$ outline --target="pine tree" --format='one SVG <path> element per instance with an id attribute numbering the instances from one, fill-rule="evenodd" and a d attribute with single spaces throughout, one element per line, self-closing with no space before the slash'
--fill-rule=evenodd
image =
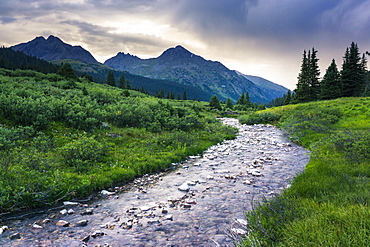
<path id="1" fill-rule="evenodd" d="M 187 95 L 185 90 L 183 93 L 182 99 L 184 100 L 187 100 Z"/>
<path id="2" fill-rule="evenodd" d="M 119 79 L 118 83 L 118 87 L 122 89 L 125 89 L 126 87 L 125 78 L 123 73 L 122 73 Z"/>
<path id="3" fill-rule="evenodd" d="M 310 101 L 311 96 L 310 89 L 310 70 L 311 72 L 310 65 L 310 61 L 311 59 L 310 50 L 307 55 L 306 50 L 304 50 L 301 68 L 298 78 L 298 83 L 296 84 L 296 88 L 294 91 L 294 98 L 292 103 L 301 103 Z"/>
<path id="4" fill-rule="evenodd" d="M 333 58 L 332 62 L 329 67 L 328 67 L 321 83 L 320 97 L 319 98 L 323 100 L 328 99 L 334 99 L 340 97 L 342 93 L 341 90 L 342 86 L 341 85 L 340 74 L 337 67 L 335 60 Z"/>
<path id="5" fill-rule="evenodd" d="M 232 110 L 233 108 L 233 104 L 231 99 L 229 97 L 226 102 L 226 108 Z"/>
<path id="6" fill-rule="evenodd" d="M 213 95 L 210 100 L 209 105 L 212 108 L 220 110 L 222 109 L 219 101 L 216 95 Z"/>
<path id="7" fill-rule="evenodd" d="M 316 51 L 313 47 L 312 49 L 311 56 L 310 55 L 309 62 L 309 88 L 310 86 L 309 95 L 310 101 L 313 101 L 318 100 L 320 93 L 320 83 L 319 79 L 320 75 L 320 72 L 318 64 L 319 59 L 317 57 L 317 49 Z"/>
<path id="8" fill-rule="evenodd" d="M 284 95 L 283 104 L 283 105 L 287 105 L 291 103 L 292 99 L 292 94 L 290 90 L 288 90 L 288 92 Z"/>
<path id="9" fill-rule="evenodd" d="M 350 47 L 346 49 L 345 56 L 344 54 L 341 74 L 342 90 L 342 97 L 353 97 L 360 96 L 363 92 L 365 88 L 366 80 L 366 61 L 365 56 L 361 59 L 358 46 L 353 41 Z"/>
<path id="10" fill-rule="evenodd" d="M 64 63 L 62 67 L 58 70 L 57 74 L 66 78 L 71 79 L 77 79 L 77 76 L 76 76 L 74 71 L 70 63 Z"/>
<path id="11" fill-rule="evenodd" d="M 111 86 L 116 86 L 116 85 L 115 77 L 113 71 L 108 71 L 106 82 L 106 84 L 110 85 Z"/>

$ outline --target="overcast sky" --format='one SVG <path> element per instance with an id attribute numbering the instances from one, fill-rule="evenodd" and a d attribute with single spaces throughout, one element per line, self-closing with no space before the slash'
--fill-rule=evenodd
<path id="1" fill-rule="evenodd" d="M 304 49 L 308 50 L 313 47 L 317 50 L 322 77 L 334 57 L 340 69 L 345 50 L 353 41 L 357 43 L 361 52 L 370 51 L 370 0 L 51 0 L 1 0 L 0 15 L 0 45 L 10 46 L 32 40 L 36 37 L 53 35 L 72 45 L 79 45 L 91 52 L 98 61 L 102 62 L 120 52 L 129 53 L 144 58 L 157 57 L 168 48 L 182 45 L 190 51 L 207 59 L 219 61 L 230 69 L 237 70 L 245 74 L 260 76 L 291 89 L 295 88 Z"/>

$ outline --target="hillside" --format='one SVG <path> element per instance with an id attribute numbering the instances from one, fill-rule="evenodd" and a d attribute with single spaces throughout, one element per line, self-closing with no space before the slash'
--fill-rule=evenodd
<path id="1" fill-rule="evenodd" d="M 251 81 L 260 88 L 265 95 L 269 95 L 269 98 L 275 99 L 287 93 L 288 89 L 280 85 L 274 83 L 270 81 L 263 78 L 257 76 L 245 75 L 237 71 L 235 72 L 242 76 Z"/>
<path id="2" fill-rule="evenodd" d="M 338 99 L 278 107 L 241 117 L 240 121 L 248 124 L 273 122 L 288 132 L 291 139 L 311 150 L 311 158 L 304 172 L 296 177 L 291 187 L 280 196 L 260 205 L 247 215 L 249 227 L 249 237 L 243 242 L 242 246 L 256 246 L 255 243 L 261 243 L 265 246 L 368 246 L 370 239 L 368 232 L 370 231 L 370 142 L 370 98 L 340 98 Z"/>
<path id="3" fill-rule="evenodd" d="M 243 92 L 248 92 L 252 101 L 255 102 L 266 103 L 273 99 L 276 93 L 272 94 L 268 91 L 267 87 L 263 88 L 256 85 L 245 77 L 239 75 L 234 71 L 230 70 L 219 62 L 206 60 L 200 56 L 194 54 L 181 46 L 177 46 L 174 48 L 170 48 L 165 51 L 157 58 L 145 59 L 141 59 L 135 56 L 129 54 L 119 53 L 114 57 L 107 60 L 104 64 L 112 67 L 117 70 L 128 71 L 131 73 L 141 75 L 146 77 L 172 80 L 183 84 L 196 86 L 211 94 L 216 94 L 222 100 L 230 98 L 235 102 Z M 282 92 L 280 96 L 286 92 Z"/>
<path id="4" fill-rule="evenodd" d="M 208 112 L 204 102 L 159 99 L 134 91 L 90 82 L 82 78 L 78 81 L 68 80 L 55 74 L 45 74 L 29 70 L 12 70 L 0 69 L 0 163 L 0 212 L 24 208 L 29 208 L 53 205 L 61 199 L 66 200 L 91 194 L 95 190 L 109 187 L 118 182 L 127 182 L 138 176 L 167 169 L 174 162 L 178 162 L 190 155 L 198 154 L 211 145 L 234 136 L 234 129 L 224 126 Z"/>

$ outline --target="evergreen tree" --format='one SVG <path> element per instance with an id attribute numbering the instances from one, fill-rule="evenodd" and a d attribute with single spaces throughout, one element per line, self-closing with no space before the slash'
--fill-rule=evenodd
<path id="1" fill-rule="evenodd" d="M 226 107 L 227 109 L 231 109 L 232 111 L 233 107 L 233 104 L 231 99 L 229 97 L 226 102 Z"/>
<path id="2" fill-rule="evenodd" d="M 125 78 L 123 73 L 122 73 L 119 79 L 118 83 L 118 87 L 122 89 L 125 89 L 126 87 Z"/>
<path id="3" fill-rule="evenodd" d="M 213 95 L 210 100 L 209 105 L 212 108 L 220 110 L 222 109 L 219 101 L 216 95 Z"/>
<path id="4" fill-rule="evenodd" d="M 106 84 L 110 85 L 111 86 L 116 86 L 116 85 L 115 77 L 113 71 L 108 71 L 106 82 Z"/>
<path id="5" fill-rule="evenodd" d="M 366 61 L 365 56 L 361 59 L 358 46 L 353 41 L 350 47 L 346 49 L 345 56 L 344 54 L 341 74 L 342 90 L 342 97 L 353 97 L 360 96 L 363 92 L 365 88 L 366 80 Z"/>
<path id="6" fill-rule="evenodd" d="M 71 79 L 77 79 L 77 76 L 76 76 L 74 71 L 70 63 L 64 63 L 62 67 L 58 70 L 57 74 L 66 78 Z"/>
<path id="7" fill-rule="evenodd" d="M 160 92 L 159 92 L 157 97 L 160 98 L 164 98 L 165 97 L 164 90 L 165 89 L 161 89 Z"/>
<path id="8" fill-rule="evenodd" d="M 187 100 L 187 95 L 185 90 L 183 93 L 182 99 L 184 100 Z"/>
<path id="9" fill-rule="evenodd" d="M 317 49 L 316 51 L 313 47 L 312 49 L 311 56 L 310 55 L 309 62 L 309 88 L 310 86 L 309 95 L 310 101 L 314 101 L 318 99 L 320 94 L 320 83 L 319 79 L 320 75 L 320 72 L 318 64 L 319 59 L 317 57 Z"/>
<path id="10" fill-rule="evenodd" d="M 236 103 L 236 105 L 245 105 L 246 100 L 245 97 L 244 92 L 243 92 Z"/>
<path id="11" fill-rule="evenodd" d="M 177 96 L 177 100 L 181 100 L 181 97 L 179 93 Z"/>
<path id="12" fill-rule="evenodd" d="M 311 56 L 309 51 L 307 55 L 306 50 L 304 50 L 301 68 L 298 78 L 298 83 L 296 84 L 296 88 L 294 91 L 294 96 L 293 103 L 301 103 L 310 101 L 311 96 L 310 91 L 310 71 L 311 73 L 310 64 Z"/>
<path id="13" fill-rule="evenodd" d="M 284 95 L 283 104 L 283 105 L 287 105 L 291 103 L 292 99 L 292 94 L 290 90 L 288 90 L 288 92 Z"/>
<path id="14" fill-rule="evenodd" d="M 341 90 L 342 86 L 341 85 L 340 74 L 337 67 L 335 60 L 333 58 L 332 62 L 329 67 L 328 67 L 321 83 L 320 99 L 324 100 L 327 99 L 334 99 L 340 97 L 342 93 Z"/>

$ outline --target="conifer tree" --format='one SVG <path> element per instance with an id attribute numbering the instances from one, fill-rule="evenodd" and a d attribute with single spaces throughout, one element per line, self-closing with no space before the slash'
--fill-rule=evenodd
<path id="1" fill-rule="evenodd" d="M 220 110 L 222 109 L 219 101 L 217 96 L 215 95 L 213 95 L 210 100 L 209 105 L 212 108 Z"/>
<path id="2" fill-rule="evenodd" d="M 185 90 L 183 93 L 182 99 L 184 100 L 187 100 L 187 95 Z"/>
<path id="3" fill-rule="evenodd" d="M 320 73 L 318 65 L 317 51 L 312 47 L 312 55 L 310 49 L 307 54 L 305 50 L 304 50 L 301 68 L 298 78 L 298 82 L 294 91 L 294 97 L 291 103 L 300 103 L 312 101 L 318 99 L 319 94 L 320 90 L 320 86 L 319 77 Z"/>
<path id="4" fill-rule="evenodd" d="M 283 105 L 287 105 L 291 103 L 292 99 L 292 94 L 290 90 L 288 90 L 288 92 L 284 95 L 283 104 Z"/>
<path id="5" fill-rule="evenodd" d="M 123 73 L 122 73 L 119 79 L 118 83 L 118 87 L 122 89 L 125 89 L 126 87 L 125 78 Z"/>
<path id="6" fill-rule="evenodd" d="M 227 109 L 231 109 L 232 111 L 233 107 L 232 101 L 229 97 L 226 102 L 226 107 Z"/>
<path id="7" fill-rule="evenodd" d="M 327 99 L 334 99 L 340 97 L 342 93 L 341 90 L 342 86 L 341 85 L 340 74 L 337 67 L 335 60 L 333 58 L 332 62 L 329 67 L 328 67 L 321 83 L 320 99 L 324 100 Z"/>
<path id="8" fill-rule="evenodd" d="M 62 67 L 58 70 L 57 74 L 66 78 L 71 79 L 77 79 L 77 76 L 76 76 L 74 71 L 70 63 L 64 63 Z"/>
<path id="9" fill-rule="evenodd" d="M 365 56 L 361 59 L 358 47 L 356 43 L 352 42 L 349 48 L 347 48 L 343 60 L 341 75 L 342 91 L 342 97 L 353 97 L 360 96 L 363 92 L 365 88 L 366 80 L 366 60 Z"/>
<path id="10" fill-rule="evenodd" d="M 116 85 L 115 77 L 113 71 L 108 71 L 106 82 L 106 84 L 110 85 L 111 86 L 116 86 Z"/>
<path id="11" fill-rule="evenodd" d="M 312 49 L 311 56 L 309 59 L 309 77 L 310 75 L 309 84 L 310 89 L 309 92 L 310 96 L 309 94 L 310 101 L 313 101 L 318 99 L 320 94 L 320 83 L 319 79 L 320 75 L 320 72 L 318 64 L 319 59 L 317 57 L 317 49 L 316 51 L 313 47 Z"/>

